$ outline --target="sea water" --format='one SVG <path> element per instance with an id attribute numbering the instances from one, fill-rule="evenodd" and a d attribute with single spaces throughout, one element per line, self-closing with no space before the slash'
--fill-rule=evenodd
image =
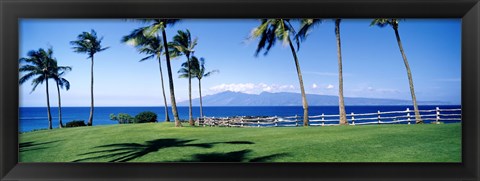
<path id="1" fill-rule="evenodd" d="M 284 117 L 297 115 L 302 117 L 303 111 L 302 106 L 253 106 L 243 107 L 233 106 L 217 107 L 204 106 L 203 109 L 204 116 L 213 117 L 248 116 L 273 116 Z M 94 114 L 93 125 L 99 125 L 118 124 L 117 121 L 110 120 L 110 114 L 126 113 L 133 116 L 143 111 L 150 111 L 155 112 L 158 116 L 158 121 L 163 122 L 165 118 L 165 114 L 164 107 L 95 107 Z M 19 110 L 19 132 L 26 132 L 39 129 L 44 129 L 48 128 L 47 107 L 21 107 Z M 352 112 L 355 114 L 384 112 L 391 111 L 405 111 L 407 108 L 413 111 L 413 106 L 345 106 L 346 112 L 349 120 Z M 62 107 L 62 116 L 63 124 L 73 120 L 81 120 L 88 121 L 90 111 L 90 107 Z M 338 106 L 309 106 L 309 116 L 325 114 L 326 115 L 338 115 L 339 110 Z M 441 109 L 460 109 L 460 105 L 431 105 L 427 106 L 419 106 L 419 110 L 432 110 L 438 107 Z M 58 107 L 51 107 L 52 123 L 54 128 L 58 127 Z M 188 120 L 188 107 L 178 107 L 179 118 L 183 120 Z M 199 117 L 199 107 L 193 106 L 193 117 Z M 170 116 L 170 120 L 174 121 L 170 106 L 168 110 Z M 460 110 L 453 112 L 448 112 L 448 114 L 461 114 Z M 414 121 L 414 114 L 412 111 L 411 116 Z M 434 112 L 427 114 L 436 114 Z"/>

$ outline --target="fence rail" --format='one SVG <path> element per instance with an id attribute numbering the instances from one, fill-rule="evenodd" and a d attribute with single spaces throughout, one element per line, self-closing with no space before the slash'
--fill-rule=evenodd
<path id="1" fill-rule="evenodd" d="M 286 127 L 299 126 L 303 125 L 303 116 L 294 115 L 296 116 L 288 116 L 284 117 L 270 116 L 256 117 L 246 116 L 224 117 L 205 117 L 197 118 L 196 124 L 200 126 L 240 127 Z M 388 111 L 384 112 L 378 111 L 375 113 L 366 113 L 356 114 L 353 112 L 346 115 L 349 126 L 350 125 L 388 124 L 415 124 L 415 115 L 414 111 L 408 108 L 403 111 Z M 436 109 L 426 110 L 418 110 L 423 121 L 435 124 L 438 124 L 442 122 L 461 122 L 461 109 L 441 109 L 437 106 Z M 323 114 L 319 115 L 309 116 L 309 126 L 330 126 L 339 125 L 339 115 L 328 115 Z"/>

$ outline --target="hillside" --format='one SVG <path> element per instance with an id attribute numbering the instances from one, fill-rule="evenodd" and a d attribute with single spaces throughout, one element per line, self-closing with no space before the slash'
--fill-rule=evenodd
<path id="1" fill-rule="evenodd" d="M 189 127 L 187 123 L 181 128 L 175 128 L 173 123 L 147 123 L 143 124 L 115 125 L 46 130 L 24 133 L 19 135 L 19 162 L 26 162 L 461 162 L 461 124 L 383 125 L 359 126 L 301 127 L 275 128 L 240 128 L 202 127 Z"/>

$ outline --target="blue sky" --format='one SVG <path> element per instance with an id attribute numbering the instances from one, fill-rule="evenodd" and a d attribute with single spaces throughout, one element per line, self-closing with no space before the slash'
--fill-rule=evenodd
<path id="1" fill-rule="evenodd" d="M 62 92 L 62 106 L 90 106 L 90 61 L 85 54 L 74 53 L 69 42 L 76 39 L 77 35 L 84 31 L 96 30 L 98 35 L 104 37 L 102 44 L 111 48 L 95 55 L 95 106 L 163 106 L 158 66 L 158 62 L 152 60 L 137 62 L 146 55 L 138 54 L 134 48 L 120 42 L 121 37 L 128 34 L 134 29 L 146 25 L 136 21 L 90 19 L 86 20 L 64 19 L 20 19 L 20 57 L 25 57 L 28 51 L 53 46 L 54 56 L 61 65 L 70 66 L 74 69 L 65 76 L 71 83 L 71 90 Z M 213 20 L 187 19 L 167 29 L 167 36 L 170 42 L 177 30 L 189 29 L 193 36 L 198 38 L 198 44 L 194 51 L 196 56 L 205 58 L 207 70 L 218 69 L 220 72 L 202 80 L 202 92 L 204 96 L 228 90 L 256 94 L 263 91 L 274 92 L 299 92 L 298 80 L 290 49 L 278 42 L 270 51 L 267 56 L 260 55 L 256 58 L 254 54 L 258 40 L 248 40 L 249 34 L 254 27 L 259 25 L 259 21 L 252 19 L 219 19 Z M 389 98 L 410 100 L 409 86 L 404 64 L 392 28 L 370 27 L 370 19 L 346 19 L 341 22 L 341 32 L 345 97 Z M 405 51 L 409 61 L 415 85 L 417 101 L 445 101 L 455 104 L 460 104 L 461 96 L 461 19 L 406 19 L 400 23 L 399 31 Z M 338 73 L 336 44 L 333 20 L 326 20 L 310 33 L 307 40 L 301 44 L 298 54 L 306 91 L 310 94 L 338 95 Z M 30 81 L 20 86 L 20 106 L 46 106 L 45 84 L 39 86 L 35 92 L 31 92 Z M 186 59 L 181 57 L 171 61 L 174 74 L 175 92 L 178 102 L 188 100 L 188 79 L 180 79 L 176 73 Z M 52 107 L 57 105 L 56 86 L 49 89 Z M 195 78 L 192 82 L 192 96 L 198 98 L 198 84 Z M 167 81 L 166 64 L 163 60 L 164 77 Z M 294 23 L 297 29 L 299 24 Z"/>

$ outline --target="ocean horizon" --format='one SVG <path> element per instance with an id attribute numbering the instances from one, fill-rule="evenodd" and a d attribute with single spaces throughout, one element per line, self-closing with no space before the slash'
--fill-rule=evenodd
<path id="1" fill-rule="evenodd" d="M 299 115 L 298 116 L 304 115 L 302 106 L 204 106 L 203 109 L 204 116 L 213 117 L 251 116 L 274 116 L 283 117 Z M 164 106 L 131 106 L 127 107 L 121 106 L 99 106 L 94 108 L 94 116 L 93 125 L 105 125 L 118 124 L 117 121 L 110 120 L 110 114 L 126 113 L 132 116 L 144 111 L 150 111 L 155 112 L 158 116 L 158 122 L 164 122 L 165 116 Z M 35 130 L 48 128 L 47 107 L 19 107 L 19 132 L 25 132 Z M 407 108 L 413 111 L 413 106 L 407 105 L 381 106 L 383 105 L 368 105 L 366 106 L 345 106 L 347 117 L 352 112 L 356 114 L 367 113 L 375 113 L 378 111 L 384 112 L 389 111 L 405 111 Z M 63 124 L 75 120 L 82 120 L 87 122 L 89 117 L 90 107 L 62 107 L 62 116 Z M 337 115 L 339 111 L 338 106 L 309 106 L 309 116 L 322 115 L 320 114 L 331 115 Z M 441 109 L 456 109 L 461 108 L 461 105 L 419 105 L 419 110 L 431 110 L 437 107 Z M 188 120 L 188 106 L 177 106 L 180 120 Z M 51 107 L 52 121 L 53 127 L 58 129 L 58 107 Z M 199 117 L 199 106 L 193 106 L 193 118 Z M 171 111 L 171 106 L 168 110 L 171 122 L 173 122 L 173 115 Z M 458 111 L 457 114 L 462 112 Z"/>

